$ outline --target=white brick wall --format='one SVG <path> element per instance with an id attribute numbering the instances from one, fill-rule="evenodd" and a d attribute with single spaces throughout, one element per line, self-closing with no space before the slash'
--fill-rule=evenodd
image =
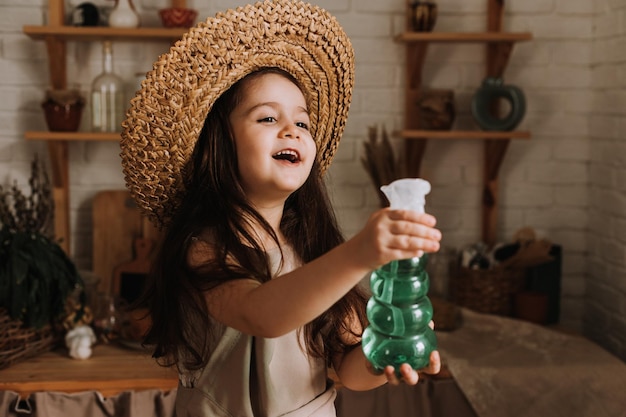
<path id="1" fill-rule="evenodd" d="M 624 34 L 626 11 L 626 1 L 596 0 L 594 22 L 595 34 L 592 49 L 591 63 L 592 71 L 590 91 L 591 110 L 590 125 L 589 215 L 588 244 L 589 258 L 584 310 L 584 328 L 588 335 L 620 356 L 626 359 L 626 322 L 624 318 L 626 311 L 626 226 L 626 163 L 626 147 L 623 141 L 626 124 L 626 51 L 626 38 Z"/>
<path id="2" fill-rule="evenodd" d="M 589 334 L 626 358 L 626 324 L 618 318 L 626 313 L 626 237 L 625 195 L 626 185 L 624 146 L 620 142 L 626 121 L 624 114 L 626 100 L 625 29 L 626 1 L 606 0 L 529 0 L 507 2 L 504 29 L 533 32 L 535 40 L 515 45 L 504 80 L 523 88 L 529 106 L 521 128 L 533 131 L 531 141 L 513 141 L 501 168 L 500 193 L 499 240 L 507 240 L 519 227 L 534 226 L 539 234 L 563 246 L 562 324 L 580 330 L 586 322 Z M 393 35 L 402 31 L 404 23 L 404 0 L 319 0 L 319 4 L 335 14 L 353 40 L 357 61 L 354 99 L 345 135 L 329 177 L 339 218 L 348 236 L 356 232 L 378 204 L 375 192 L 361 166 L 361 146 L 370 124 L 385 124 L 389 132 L 402 125 L 404 70 L 404 47 L 393 42 Z M 39 104 L 48 85 L 45 45 L 32 41 L 21 32 L 23 24 L 45 24 L 46 0 L 0 0 L 0 182 L 16 179 L 25 182 L 33 152 L 45 154 L 45 144 L 22 140 L 24 130 L 45 128 Z M 432 141 L 428 144 L 422 174 L 432 182 L 433 190 L 427 201 L 428 209 L 438 217 L 446 246 L 460 247 L 480 239 L 480 201 L 482 170 L 482 148 L 479 141 Z M 90 221 L 91 199 L 98 190 L 124 187 L 117 157 L 116 143 L 71 143 L 71 158 L 73 255 L 81 268 L 91 267 Z M 455 89 L 458 127 L 467 128 L 474 126 L 469 111 L 470 98 L 484 76 L 484 50 L 482 45 L 430 45 L 423 80 L 426 87 Z M 485 29 L 486 0 L 439 0 L 440 14 L 435 31 L 477 31 Z M 114 49 L 116 70 L 133 87 L 135 72 L 148 70 L 153 60 L 167 45 L 116 43 Z M 86 91 L 101 65 L 99 44 L 75 43 L 67 49 L 70 82 Z M 157 10 L 170 2 L 163 0 L 134 0 L 145 25 L 159 25 Z M 241 0 L 189 0 L 189 4 L 204 16 L 240 4 Z"/>

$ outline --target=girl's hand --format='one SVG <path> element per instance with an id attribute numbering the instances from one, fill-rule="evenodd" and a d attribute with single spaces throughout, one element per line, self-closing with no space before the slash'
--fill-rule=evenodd
<path id="1" fill-rule="evenodd" d="M 400 366 L 400 378 L 397 377 L 394 367 L 390 365 L 386 367 L 383 372 L 391 385 L 399 385 L 401 381 L 409 385 L 416 385 L 419 380 L 419 376 L 418 371 L 414 370 L 408 363 L 405 363 Z M 429 374 L 436 374 L 440 372 L 441 368 L 441 362 L 439 352 L 435 350 L 431 353 L 428 366 L 420 371 Z M 371 363 L 366 361 L 366 366 L 371 373 L 376 374 Z M 434 322 L 432 320 L 429 324 L 430 329 L 434 329 Z"/>
<path id="2" fill-rule="evenodd" d="M 417 371 L 413 369 L 409 364 L 405 363 L 400 366 L 400 370 L 401 378 L 397 377 L 394 367 L 388 366 L 384 369 L 384 373 L 388 381 L 391 385 L 399 385 L 402 381 L 408 385 L 416 385 L 419 380 L 419 375 Z M 440 371 L 441 365 L 439 351 L 433 351 L 430 356 L 430 361 L 428 367 L 419 371 L 429 374 L 436 374 Z"/>
<path id="3" fill-rule="evenodd" d="M 440 249 L 441 232 L 434 228 L 436 221 L 435 217 L 429 214 L 406 210 L 393 210 L 386 208 L 377 211 L 372 214 L 365 226 L 352 240 L 361 258 L 369 263 L 368 268 L 374 269 L 393 260 L 404 259 L 420 256 L 425 252 L 434 252 Z"/>

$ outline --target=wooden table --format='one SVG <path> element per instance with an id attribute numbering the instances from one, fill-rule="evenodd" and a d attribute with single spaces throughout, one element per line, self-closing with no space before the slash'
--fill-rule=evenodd
<path id="1" fill-rule="evenodd" d="M 178 381 L 176 370 L 160 367 L 148 353 L 136 349 L 126 348 L 116 344 L 99 344 L 94 347 L 92 356 L 85 360 L 72 359 L 64 348 L 42 354 L 9 367 L 0 371 L 0 390 L 16 391 L 23 399 L 36 391 L 53 391 L 69 393 L 91 390 L 96 390 L 106 397 L 117 395 L 124 391 L 158 389 L 166 392 L 176 388 Z"/>
<path id="2" fill-rule="evenodd" d="M 146 352 L 128 348 L 113 343 L 95 345 L 91 358 L 84 360 L 77 360 L 69 357 L 65 348 L 61 348 L 18 363 L 0 371 L 0 390 L 15 391 L 24 399 L 33 392 L 44 391 L 52 391 L 69 393 L 93 390 L 100 392 L 105 397 L 114 396 L 124 391 L 158 389 L 166 392 L 176 388 L 178 383 L 178 377 L 175 370 L 161 367 Z M 448 379 L 452 377 L 444 364 L 441 372 L 437 375 L 420 374 L 420 378 L 431 379 Z M 335 380 L 337 389 L 342 387 L 334 371 L 330 370 L 329 377 Z"/>

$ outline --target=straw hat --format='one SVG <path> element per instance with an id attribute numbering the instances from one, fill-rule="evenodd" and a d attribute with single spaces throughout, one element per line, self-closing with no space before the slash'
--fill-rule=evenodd
<path id="1" fill-rule="evenodd" d="M 175 198 L 183 186 L 181 171 L 191 154 L 206 117 L 217 98 L 244 76 L 263 67 L 279 67 L 293 75 L 303 87 L 311 118 L 311 132 L 317 144 L 318 159 L 324 173 L 333 158 L 346 122 L 354 78 L 354 54 L 350 41 L 334 17 L 321 8 L 300 1 L 284 0 L 267 0 L 220 13 L 193 27 L 168 52 L 160 56 L 132 100 L 124 122 L 121 143 L 121 159 L 127 187 L 143 213 L 158 226 L 166 225 L 179 203 Z"/>

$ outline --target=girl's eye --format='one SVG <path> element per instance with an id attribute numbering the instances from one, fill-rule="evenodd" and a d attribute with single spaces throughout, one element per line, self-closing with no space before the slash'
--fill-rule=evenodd
<path id="1" fill-rule="evenodd" d="M 270 116 L 257 120 L 260 122 L 265 123 L 275 122 L 277 120 L 274 117 Z"/>
<path id="2" fill-rule="evenodd" d="M 307 124 L 303 122 L 297 122 L 296 125 L 300 128 L 304 128 L 302 129 L 308 130 L 309 128 L 308 124 Z"/>

